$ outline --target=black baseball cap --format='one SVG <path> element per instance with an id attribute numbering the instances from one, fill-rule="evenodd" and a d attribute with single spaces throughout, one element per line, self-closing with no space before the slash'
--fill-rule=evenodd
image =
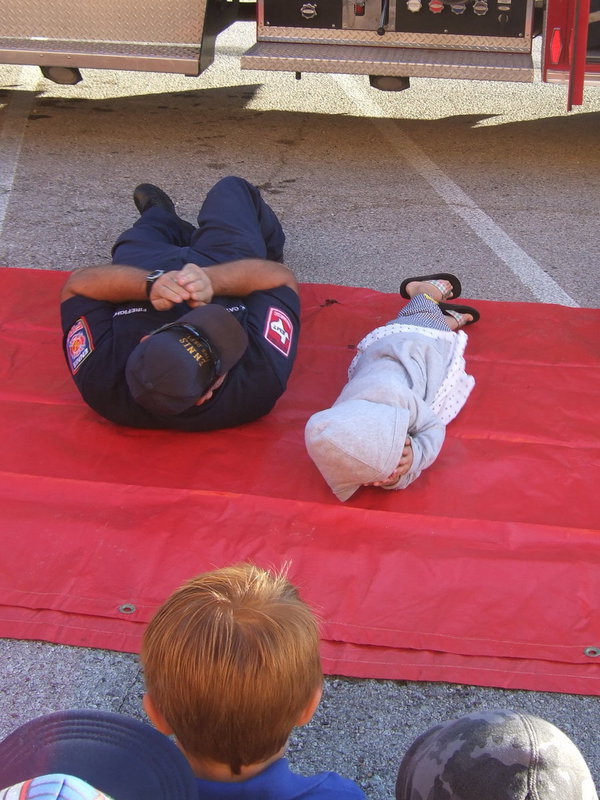
<path id="1" fill-rule="evenodd" d="M 192 310 L 173 322 L 159 328 L 138 344 L 129 356 L 126 366 L 126 380 L 133 398 L 142 406 L 152 413 L 162 415 L 176 415 L 192 407 L 201 396 L 206 392 L 219 376 L 230 370 L 242 357 L 248 346 L 248 337 L 243 327 L 227 309 L 217 304 L 208 304 Z"/>
<path id="2" fill-rule="evenodd" d="M 0 743 L 0 788 L 10 787 L 30 779 L 57 773 L 76 777 L 117 800 L 198 800 L 198 791 L 195 777 L 186 759 L 175 744 L 148 724 L 115 713 L 93 710 L 70 710 L 46 715 L 35 719 L 18 728 Z"/>

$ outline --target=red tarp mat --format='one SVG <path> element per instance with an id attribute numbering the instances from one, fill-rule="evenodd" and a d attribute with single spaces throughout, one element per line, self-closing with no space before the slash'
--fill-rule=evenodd
<path id="1" fill-rule="evenodd" d="M 287 392 L 267 418 L 235 430 L 198 434 L 122 429 L 101 419 L 84 405 L 70 379 L 60 348 L 57 293 L 66 275 L 52 271 L 0 269 L 2 296 L 0 317 L 2 557 L 0 563 L 0 635 L 136 652 L 144 626 L 159 603 L 186 578 L 205 570 L 242 560 L 277 567 L 289 561 L 291 577 L 323 619 L 323 660 L 328 673 L 359 677 L 454 681 L 480 685 L 600 694 L 600 538 L 598 524 L 600 399 L 599 378 L 600 311 L 547 305 L 477 302 L 483 320 L 470 330 L 466 361 L 478 384 L 461 414 L 450 424 L 441 457 L 407 490 L 395 493 L 366 488 L 345 505 L 335 499 L 304 452 L 303 429 L 309 414 L 330 404 L 343 384 L 354 346 L 367 331 L 396 314 L 399 297 L 361 289 L 319 285 L 302 285 L 303 321 L 299 357 Z"/>

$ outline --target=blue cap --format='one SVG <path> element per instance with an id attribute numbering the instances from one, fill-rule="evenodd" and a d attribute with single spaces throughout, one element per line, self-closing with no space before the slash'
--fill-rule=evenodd
<path id="1" fill-rule="evenodd" d="M 0 787 L 5 788 L 36 777 L 59 773 L 76 777 L 115 800 L 198 800 L 197 782 L 189 764 L 175 744 L 148 724 L 114 713 L 91 710 L 71 710 L 46 715 L 30 721 L 10 734 L 0 745 Z"/>

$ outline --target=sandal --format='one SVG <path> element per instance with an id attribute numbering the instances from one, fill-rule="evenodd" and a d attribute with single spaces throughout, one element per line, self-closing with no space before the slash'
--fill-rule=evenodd
<path id="1" fill-rule="evenodd" d="M 480 313 L 474 308 L 470 306 L 440 301 L 438 305 L 443 314 L 453 317 L 459 324 L 459 328 L 460 328 L 476 323 L 480 318 Z M 472 319 L 461 324 L 461 318 L 463 314 L 468 314 L 472 316 Z"/>
<path id="2" fill-rule="evenodd" d="M 406 286 L 410 283 L 416 281 L 434 283 L 438 280 L 444 280 L 450 282 L 452 287 L 452 297 L 457 298 L 461 293 L 462 289 L 460 281 L 455 275 L 448 273 L 437 273 L 424 276 L 414 277 L 409 278 L 403 281 L 400 286 L 400 293 L 403 298 L 410 299 L 410 297 L 406 290 Z"/>

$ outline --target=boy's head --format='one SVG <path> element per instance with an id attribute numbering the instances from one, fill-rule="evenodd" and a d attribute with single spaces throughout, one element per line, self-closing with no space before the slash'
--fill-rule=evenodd
<path id="1" fill-rule="evenodd" d="M 173 732 L 182 748 L 191 759 L 228 765 L 233 774 L 240 774 L 241 767 L 265 762 L 284 747 L 293 727 L 308 721 L 318 702 L 322 681 L 317 620 L 311 610 L 299 597 L 297 591 L 284 575 L 271 573 L 252 565 L 241 564 L 203 574 L 189 581 L 172 594 L 159 609 L 145 632 L 141 655 L 150 707 L 164 719 L 163 732 Z"/>

